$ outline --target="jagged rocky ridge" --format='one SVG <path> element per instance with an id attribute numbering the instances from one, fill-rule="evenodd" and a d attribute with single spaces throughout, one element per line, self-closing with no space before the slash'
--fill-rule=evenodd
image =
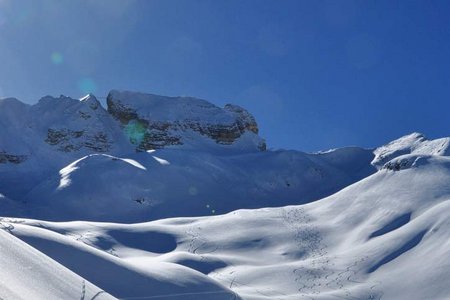
<path id="1" fill-rule="evenodd" d="M 244 109 L 234 105 L 228 105 L 222 109 L 204 100 L 184 97 L 174 98 L 139 93 L 111 91 L 108 96 L 108 110 L 104 109 L 94 95 L 89 95 L 79 100 L 63 96 L 56 98 L 48 96 L 41 99 L 34 105 L 27 105 L 14 98 L 0 99 L 0 124 L 2 128 L 0 135 L 0 164 L 12 163 L 17 164 L 24 162 L 31 155 L 37 155 L 39 151 L 45 149 L 66 153 L 77 152 L 77 156 L 90 153 L 116 153 L 121 150 L 133 147 L 140 151 L 178 145 L 188 144 L 192 146 L 199 139 L 198 135 L 205 139 L 209 139 L 220 145 L 232 147 L 237 145 L 248 150 L 265 150 L 265 141 L 257 136 L 258 129 L 255 119 Z M 176 118 L 168 119 L 152 117 L 174 114 L 177 109 Z"/>
<path id="2" fill-rule="evenodd" d="M 243 108 L 229 103 L 222 109 L 204 100 L 188 97 L 166 97 L 148 94 L 127 92 L 111 91 L 107 97 L 108 111 L 120 122 L 132 143 L 136 145 L 138 150 L 144 150 L 158 149 L 174 145 L 181 145 L 192 142 L 195 137 L 187 135 L 186 132 L 197 133 L 214 141 L 219 144 L 226 145 L 231 145 L 246 134 L 251 136 L 257 149 L 262 150 L 266 149 L 265 141 L 257 137 L 258 127 L 254 117 Z"/>
<path id="3" fill-rule="evenodd" d="M 0 162 L 7 163 L 18 163 L 23 162 L 32 156 L 48 155 L 48 151 L 65 153 L 76 152 L 84 153 L 93 152 L 109 152 L 121 147 L 119 144 L 125 140 L 120 138 L 119 127 L 102 107 L 95 97 L 90 96 L 77 100 L 62 96 L 58 98 L 48 97 L 41 98 L 36 105 L 26 105 L 15 99 L 0 100 L 0 115 L 2 130 L 0 134 L 0 158 Z"/>

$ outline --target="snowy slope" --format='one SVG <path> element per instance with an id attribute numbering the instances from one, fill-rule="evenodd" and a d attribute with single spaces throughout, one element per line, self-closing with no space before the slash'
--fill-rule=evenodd
<path id="1" fill-rule="evenodd" d="M 63 96 L 57 97 L 46 96 L 33 105 L 27 105 L 14 98 L 0 99 L 0 192 L 17 201 L 26 201 L 25 195 L 37 184 L 71 163 L 87 155 L 101 153 L 118 156 L 132 156 L 137 150 L 136 140 L 140 133 L 145 140 L 145 146 L 152 145 L 160 147 L 165 140 L 179 139 L 175 145 L 166 144 L 181 150 L 189 149 L 230 153 L 234 151 L 239 153 L 261 151 L 264 141 L 257 135 L 258 129 L 253 116 L 243 109 L 234 105 L 228 105 L 224 108 L 219 108 L 204 100 L 184 97 L 174 98 L 139 93 L 114 91 L 110 93 L 112 103 L 120 100 L 126 104 L 136 106 L 144 118 L 171 114 L 180 119 L 155 119 L 151 121 L 143 119 L 125 121 L 117 116 L 118 110 L 109 109 L 117 114 L 105 110 L 93 95 L 89 95 L 79 100 Z M 178 114 L 172 114 L 178 108 Z"/>
<path id="2" fill-rule="evenodd" d="M 130 225 L 86 222 L 56 223 L 28 220 L 16 225 L 12 233 L 46 253 L 54 252 L 55 243 L 61 245 L 75 243 L 72 248 L 89 248 L 99 257 L 107 255 L 135 267 L 152 268 L 155 263 L 175 263 L 201 272 L 234 291 L 244 299 L 434 299 L 448 299 L 450 295 L 447 278 L 450 278 L 450 186 L 450 157 L 408 154 L 397 158 L 375 174 L 356 183 L 329 197 L 306 205 L 236 211 L 225 215 L 196 218 L 178 218 Z M 70 268 L 70 263 L 54 255 L 56 259 Z M 398 164 L 401 168 L 390 168 Z"/>
<path id="3" fill-rule="evenodd" d="M 0 124 L 2 129 L 0 133 L 0 192 L 15 200 L 24 201 L 24 194 L 43 179 L 82 156 L 94 153 L 115 153 L 132 151 L 132 147 L 123 135 L 119 126 L 92 95 L 79 100 L 62 96 L 58 98 L 48 96 L 43 98 L 36 104 L 31 106 L 14 99 L 8 99 L 0 100 Z"/>
<path id="4" fill-rule="evenodd" d="M 371 151 L 358 148 L 350 148 L 319 154 L 308 154 L 296 151 L 274 151 L 256 152 L 226 155 L 212 152 L 190 151 L 174 149 L 165 149 L 135 154 L 122 158 L 104 154 L 83 157 L 64 168 L 32 189 L 26 196 L 27 203 L 23 205 L 22 213 L 15 215 L 52 220 L 88 220 L 122 222 L 148 221 L 166 217 L 207 215 L 224 213 L 241 208 L 255 208 L 304 203 L 326 196 L 374 172 L 375 168 L 370 165 L 373 155 Z M 14 210 L 7 213 L 14 216 Z"/>
<path id="5" fill-rule="evenodd" d="M 48 96 L 31 106 L 12 98 L 0 100 L 0 193 L 9 199 L 0 203 L 4 215 L 52 220 L 83 220 L 125 222 L 147 221 L 167 217 L 208 215 L 226 213 L 236 209 L 269 207 L 307 203 L 329 195 L 373 173 L 391 159 L 406 153 L 437 155 L 449 155 L 450 138 L 430 140 L 417 133 L 406 136 L 374 150 L 350 147 L 311 154 L 298 151 L 260 151 L 259 145 L 264 141 L 257 135 L 258 129 L 255 119 L 244 109 L 231 104 L 220 108 L 204 100 L 188 97 L 168 97 L 132 92 L 111 91 L 108 96 L 108 110 L 104 109 L 92 94 L 78 100 L 63 96 L 56 98 Z"/>
<path id="6" fill-rule="evenodd" d="M 403 153 L 400 146 L 408 136 L 374 150 L 350 147 L 312 154 L 296 151 L 232 152 L 228 154 L 222 152 L 179 149 L 161 149 L 135 153 L 120 157 L 104 154 L 88 155 L 53 173 L 32 188 L 24 197 L 26 203 L 18 204 L 5 212 L 7 215 L 52 220 L 82 220 L 124 222 L 138 222 L 170 217 L 220 214 L 243 208 L 258 208 L 307 203 L 329 195 L 374 173 L 380 166 L 380 157 L 393 158 Z M 442 144 L 448 138 L 424 142 L 413 151 L 425 154 L 445 155 Z"/>
<path id="7" fill-rule="evenodd" d="M 127 299 L 377 299 L 449 299 L 450 293 L 446 279 L 450 277 L 450 156 L 450 138 L 429 140 L 419 133 L 409 134 L 376 149 L 349 147 L 316 153 L 265 150 L 264 140 L 259 136 L 256 121 L 245 109 L 231 104 L 220 108 L 204 100 L 187 97 L 167 97 L 141 93 L 112 91 L 108 96 L 108 110 L 104 109 L 92 94 L 80 99 L 44 97 L 36 105 L 26 105 L 14 98 L 0 99 L 0 192 L 1 228 L 25 241 L 28 245 L 0 230 L 0 266 L 9 271 L 0 280 L 0 299 L 100 299 L 112 296 Z"/>
<path id="8" fill-rule="evenodd" d="M 115 296 L 122 299 L 198 299 L 199 295 L 208 299 L 220 300 L 239 299 L 237 295 L 215 281 L 196 271 L 177 264 L 156 261 L 143 265 L 130 263 L 117 257 L 113 248 L 107 251 L 88 246 L 80 241 L 89 237 L 89 233 L 85 236 L 62 229 L 63 235 L 59 232 L 54 232 L 47 229 L 45 223 L 36 223 L 34 227 L 26 226 L 24 222 L 10 219 L 4 219 L 4 226 L 11 232 L 65 266 Z M 175 241 L 163 233 L 153 232 L 145 232 L 141 236 L 137 236 L 128 242 L 140 243 L 143 247 L 150 245 L 147 249 L 159 253 L 170 250 L 176 247 Z M 67 223 L 63 225 L 82 231 L 86 229 L 90 231 L 89 227 L 81 222 Z M 93 237 L 101 248 L 108 247 L 112 245 L 106 238 L 98 237 Z M 69 294 L 69 287 L 62 286 L 61 290 L 68 289 L 68 295 L 59 299 L 80 299 Z M 116 235 L 127 241 L 126 232 L 117 232 Z M 51 289 L 47 294 L 52 295 L 51 299 L 58 299 Z M 76 291 L 80 294 L 82 286 L 81 281 Z M 20 286 L 19 290 L 27 290 L 26 286 Z M 163 245 L 152 245 L 156 240 Z M 54 278 L 49 278 L 47 282 L 53 282 Z M 31 269 L 30 273 L 34 274 L 35 270 Z M 108 233 L 113 234 L 113 230 Z"/>
<path id="9" fill-rule="evenodd" d="M 45 300 L 56 299 L 115 299 L 86 280 L 67 269 L 45 255 L 6 232 L 14 230 L 14 226 L 2 221 L 0 225 L 4 230 L 0 230 L 0 265 L 3 271 L 0 280 L 0 299 L 39 299 Z"/>

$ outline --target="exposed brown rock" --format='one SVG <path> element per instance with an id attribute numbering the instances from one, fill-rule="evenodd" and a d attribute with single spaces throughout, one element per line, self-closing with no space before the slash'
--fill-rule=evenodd
<path id="1" fill-rule="evenodd" d="M 59 129 L 59 130 L 50 128 L 48 130 L 47 137 L 45 141 L 49 144 L 53 146 L 58 146 L 57 150 L 65 152 L 70 152 L 77 151 L 84 147 L 93 150 L 97 152 L 107 152 L 110 150 L 111 146 L 109 141 L 107 135 L 101 132 L 98 132 L 93 135 L 86 134 L 84 130 L 78 131 L 74 131 L 66 129 Z"/>
<path id="2" fill-rule="evenodd" d="M 137 151 L 142 151 L 161 148 L 172 145 L 179 145 L 183 143 L 180 132 L 190 130 L 210 138 L 219 144 L 226 145 L 231 145 L 247 131 L 258 134 L 258 126 L 253 116 L 241 107 L 235 105 L 227 104 L 223 109 L 235 115 L 235 122 L 231 124 L 210 124 L 195 120 L 184 120 L 169 122 L 164 122 L 147 119 L 143 119 L 136 110 L 123 104 L 119 99 L 113 99 L 110 93 L 107 98 L 108 112 L 122 124 L 126 131 L 130 128 L 137 129 L 132 126 L 137 126 L 143 130 L 142 134 L 137 134 L 138 138 L 133 134 L 128 134 L 132 143 L 137 144 Z M 263 152 L 266 148 L 266 143 L 262 142 L 257 148 Z"/>
<path id="3" fill-rule="evenodd" d="M 0 151 L 0 164 L 12 163 L 13 164 L 19 164 L 23 162 L 27 159 L 27 156 L 25 155 L 17 155 L 9 154 L 3 151 Z"/>

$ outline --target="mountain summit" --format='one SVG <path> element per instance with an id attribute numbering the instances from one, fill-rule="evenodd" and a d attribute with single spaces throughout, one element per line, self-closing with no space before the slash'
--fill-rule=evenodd
<path id="1" fill-rule="evenodd" d="M 26 105 L 13 98 L 0 100 L 0 192 L 4 198 L 0 206 L 8 215 L 66 221 L 73 220 L 120 221 L 124 222 L 147 221 L 166 217 L 189 216 L 224 213 L 241 208 L 255 208 L 307 203 L 329 195 L 377 171 L 397 157 L 407 154 L 434 155 L 449 155 L 449 138 L 428 141 L 423 135 L 416 133 L 403 137 L 377 149 L 350 147 L 311 154 L 298 151 L 267 151 L 264 140 L 258 135 L 258 126 L 254 117 L 242 107 L 229 104 L 222 109 L 205 100 L 189 97 L 169 97 L 133 92 L 112 90 L 107 97 L 107 109 L 103 108 L 94 95 L 87 95 L 79 100 L 63 96 L 57 97 L 45 96 L 36 105 Z M 387 168 L 398 169 L 404 165 L 388 165 Z"/>
<path id="2" fill-rule="evenodd" d="M 215 143 L 219 145 L 238 145 L 242 148 L 253 150 L 265 150 L 266 146 L 264 140 L 257 136 L 258 132 L 258 127 L 254 117 L 247 111 L 239 106 L 228 104 L 224 108 L 220 108 L 205 100 L 189 97 L 170 97 L 124 91 L 120 92 L 113 90 L 108 95 L 107 99 L 108 111 L 114 118 L 120 122 L 126 134 L 137 149 L 142 151 L 162 148 L 175 145 L 187 145 L 191 146 Z"/>

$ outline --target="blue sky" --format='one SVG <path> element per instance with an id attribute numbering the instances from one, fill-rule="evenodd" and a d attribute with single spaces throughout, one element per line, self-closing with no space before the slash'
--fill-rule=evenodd
<path id="1" fill-rule="evenodd" d="M 200 97 L 219 105 L 230 102 L 244 106 L 257 117 L 262 135 L 267 139 L 269 147 L 313 151 L 351 145 L 373 147 L 413 131 L 420 131 L 431 138 L 449 136 L 450 130 L 450 1 L 271 1 L 257 0 L 163 1 L 89 0 L 84 1 L 62 0 L 0 0 L 0 97 L 13 96 L 31 104 L 44 95 L 65 95 L 79 97 L 88 92 L 104 97 L 110 89 L 127 89 L 166 95 L 186 95 Z"/>

